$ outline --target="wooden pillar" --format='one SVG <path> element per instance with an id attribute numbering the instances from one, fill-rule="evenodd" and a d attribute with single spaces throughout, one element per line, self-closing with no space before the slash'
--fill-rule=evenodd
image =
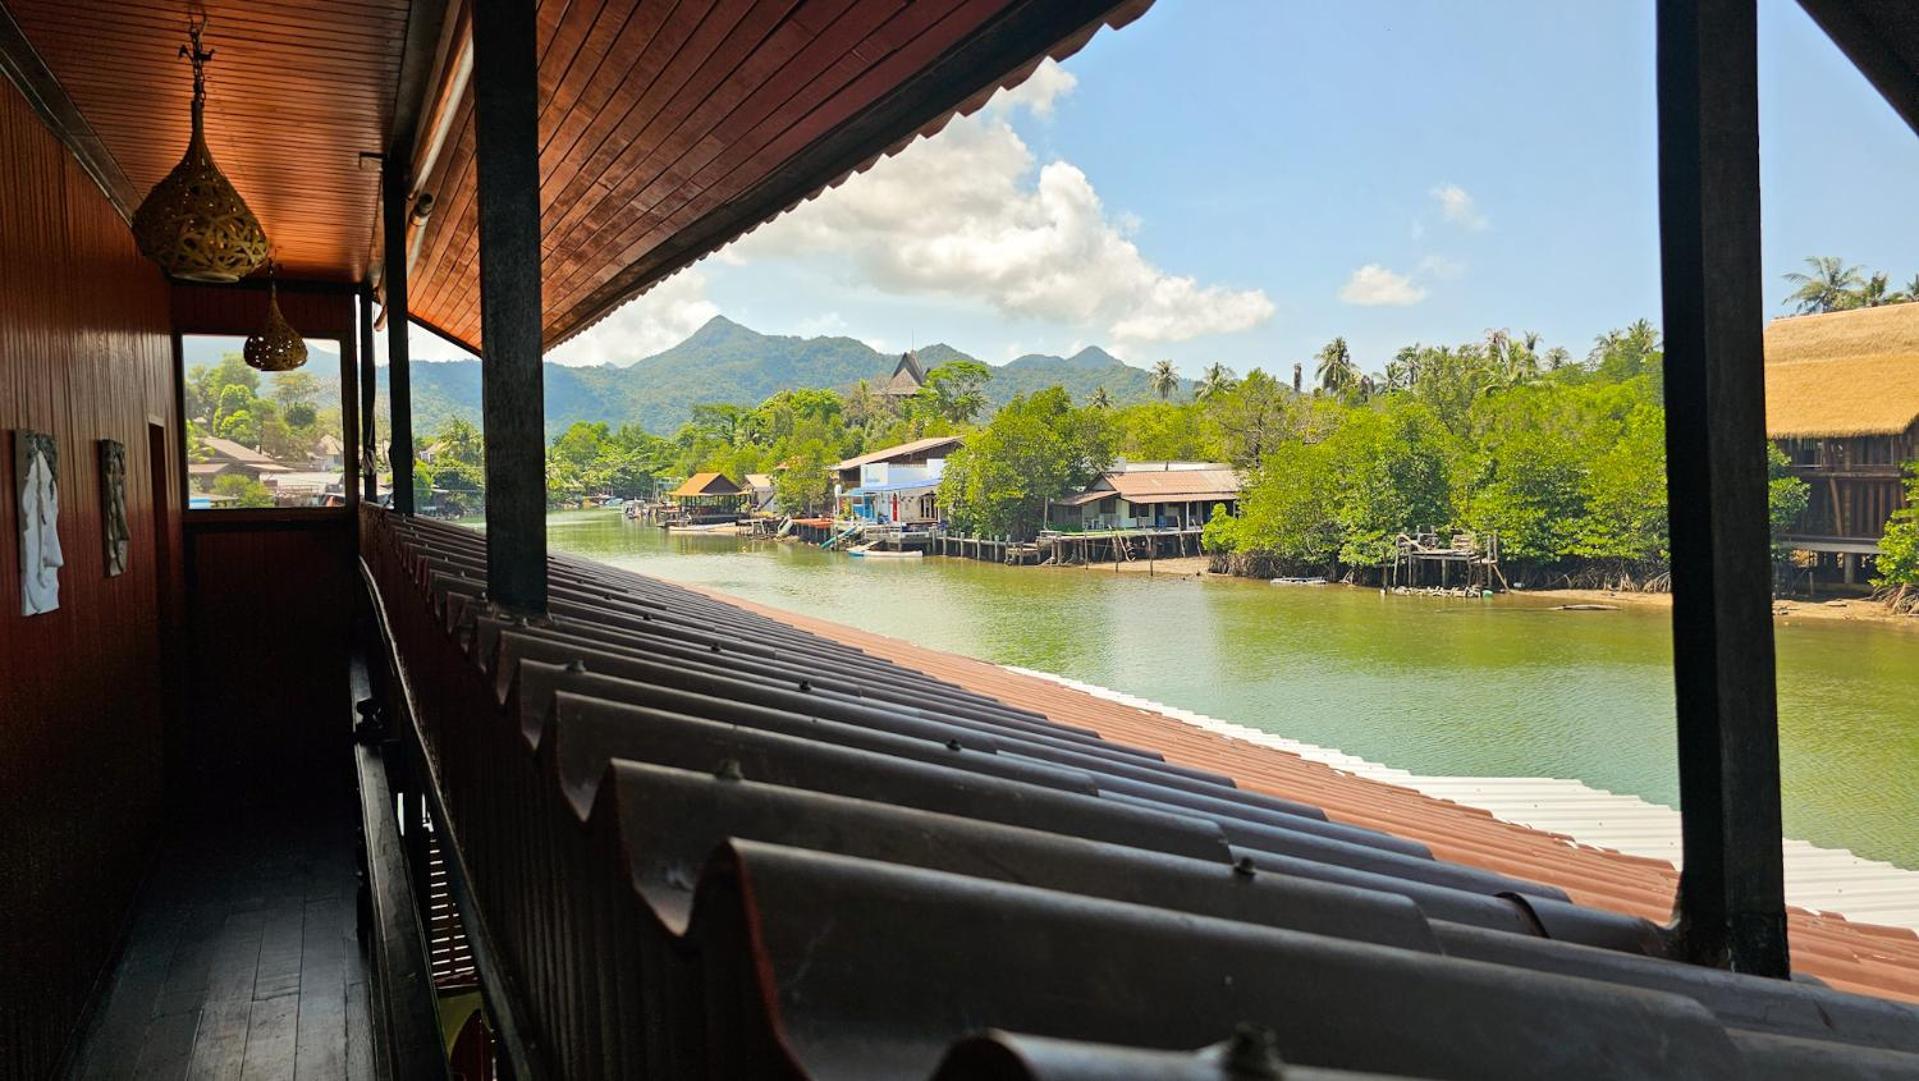
<path id="1" fill-rule="evenodd" d="M 359 337 L 360 396 L 361 476 L 355 480 L 362 485 L 362 496 L 368 503 L 377 499 L 377 447 L 376 420 L 377 374 L 374 356 L 374 340 L 371 291 L 362 291 L 358 299 Z"/>
<path id="2" fill-rule="evenodd" d="M 523 614 L 544 614 L 547 602 L 540 225 L 536 9 L 533 0 L 475 0 L 472 8 L 480 276 L 484 438 L 486 443 L 488 584 L 490 599 L 502 609 Z"/>
<path id="3" fill-rule="evenodd" d="M 1784 908 L 1764 404 L 1755 0 L 1659 0 L 1657 11 L 1658 147 L 1675 675 L 1684 863 L 1676 910 L 1681 949 L 1694 962 L 1782 978 L 1790 975 Z"/>
<path id="4" fill-rule="evenodd" d="M 356 531 L 358 527 L 358 508 L 361 493 L 358 479 L 360 471 L 362 410 L 359 402 L 363 395 L 370 393 L 370 388 L 360 386 L 359 339 L 356 330 L 350 330 L 340 339 L 341 435 L 343 466 L 343 498 Z M 350 309 L 354 303 L 349 297 L 346 302 Z"/>
<path id="5" fill-rule="evenodd" d="M 410 391 L 408 283 L 406 224 L 410 183 L 405 166 L 394 161 L 390 156 L 383 171 L 383 230 L 384 258 L 383 283 L 387 324 L 389 368 L 389 455 L 392 472 L 392 508 L 402 514 L 414 514 L 413 451 Z"/>

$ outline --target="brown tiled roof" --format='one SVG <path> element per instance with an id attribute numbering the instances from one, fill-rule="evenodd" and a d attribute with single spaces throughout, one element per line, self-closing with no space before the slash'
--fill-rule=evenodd
<path id="1" fill-rule="evenodd" d="M 1919 1050 L 1919 1008 L 1827 987 L 1683 965 L 1662 928 L 1671 869 L 1597 852 L 1448 803 L 977 663 L 781 613 L 766 613 L 580 559 L 552 558 L 548 620 L 505 619 L 485 604 L 486 539 L 470 530 L 374 511 L 364 536 L 377 605 L 405 662 L 423 733 L 482 921 L 530 979 L 507 993 L 562 1075 L 847 1078 L 1223 1077 L 1219 1061 L 1164 1062 L 1152 1048 L 1198 1048 L 1249 1022 L 1290 1064 L 1430 1078 L 1855 1076 L 1911 1069 Z M 1911 997 L 1915 936 L 1794 916 L 1797 967 L 1848 989 Z M 1051 1064 L 1009 1074 L 964 1067 L 965 1041 L 984 1027 Z"/>
<path id="2" fill-rule="evenodd" d="M 1312 801 L 1336 819 L 1427 843 L 1437 857 L 1558 886 L 1579 903 L 1665 923 L 1670 917 L 1679 874 L 1668 862 L 1580 844 L 1567 837 L 1499 820 L 1482 810 L 1434 798 L 1412 790 L 1343 773 L 1277 749 L 1245 743 L 1159 715 L 979 661 L 728 596 L 727 601 L 1042 714 L 1057 722 L 1088 727 L 1111 739 L 1163 753 L 1168 761 L 1224 773 L 1250 790 Z M 1919 937 L 1909 930 L 1880 927 L 1794 909 L 1788 915 L 1794 968 L 1844 990 L 1919 1003 Z"/>

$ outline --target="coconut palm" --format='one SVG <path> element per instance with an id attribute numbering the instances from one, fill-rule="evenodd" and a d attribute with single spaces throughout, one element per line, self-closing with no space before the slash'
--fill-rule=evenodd
<path id="1" fill-rule="evenodd" d="M 1170 360 L 1161 360 L 1154 365 L 1149 376 L 1149 383 L 1154 392 L 1163 400 L 1167 399 L 1180 387 L 1180 379 Z"/>
<path id="2" fill-rule="evenodd" d="M 1236 378 L 1231 370 L 1217 362 L 1208 366 L 1204 371 L 1201 379 L 1195 389 L 1195 397 L 1202 400 L 1211 398 L 1232 388 L 1236 383 Z"/>
<path id="3" fill-rule="evenodd" d="M 1897 295 L 1893 299 L 1899 302 L 1919 302 L 1919 274 L 1915 274 Z"/>
<path id="4" fill-rule="evenodd" d="M 1548 351 L 1545 357 L 1546 369 L 1555 372 L 1560 370 L 1570 362 L 1570 353 L 1563 347 L 1555 346 Z"/>
<path id="5" fill-rule="evenodd" d="M 1897 294 L 1890 292 L 1888 275 L 1884 273 L 1875 273 L 1869 277 L 1856 293 L 1854 307 L 1874 307 L 1897 301 Z"/>
<path id="6" fill-rule="evenodd" d="M 1811 273 L 1790 272 L 1784 275 L 1785 280 L 1797 287 L 1785 302 L 1795 305 L 1797 313 L 1806 314 L 1830 312 L 1856 306 L 1856 293 L 1864 284 L 1858 267 L 1848 265 L 1839 257 L 1809 257 L 1806 261 Z"/>
<path id="7" fill-rule="evenodd" d="M 1110 394 L 1103 385 L 1096 387 L 1089 400 L 1089 405 L 1094 408 L 1103 409 L 1108 409 L 1112 405 Z"/>
<path id="8" fill-rule="evenodd" d="M 1356 385 L 1360 375 L 1358 367 L 1353 361 L 1349 347 L 1343 337 L 1336 337 L 1317 353 L 1316 379 L 1320 388 L 1332 393 L 1344 393 Z"/>

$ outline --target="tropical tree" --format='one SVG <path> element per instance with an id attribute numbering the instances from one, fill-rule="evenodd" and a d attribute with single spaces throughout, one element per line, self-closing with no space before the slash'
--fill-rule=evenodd
<path id="1" fill-rule="evenodd" d="M 1216 362 L 1204 369 L 1201 379 L 1195 389 L 1195 398 L 1199 400 L 1208 400 L 1231 388 L 1236 381 L 1234 373 L 1223 365 Z"/>
<path id="2" fill-rule="evenodd" d="M 1089 400 L 1089 406 L 1100 409 L 1106 409 L 1112 406 L 1111 396 L 1105 387 L 1101 385 L 1096 387 Z"/>
<path id="3" fill-rule="evenodd" d="M 1320 388 L 1333 394 L 1343 394 L 1357 386 L 1360 375 L 1344 337 L 1335 337 L 1317 353 L 1316 380 Z"/>
<path id="4" fill-rule="evenodd" d="M 1856 306 L 1856 292 L 1864 284 L 1858 267 L 1846 264 L 1842 258 L 1826 256 L 1806 258 L 1810 273 L 1790 272 L 1784 275 L 1785 280 L 1797 288 L 1785 299 L 1800 314 L 1826 313 Z"/>
<path id="5" fill-rule="evenodd" d="M 1030 538 L 1042 526 L 1048 503 L 1080 490 L 1111 464 L 1115 443 L 1113 427 L 1103 410 L 1075 408 L 1065 390 L 1056 386 L 1010 400 L 949 459 L 939 490 L 939 498 L 961 528 L 977 534 Z"/>
<path id="6" fill-rule="evenodd" d="M 932 416 L 957 423 L 970 423 L 985 405 L 984 385 L 992 378 L 991 368 L 974 360 L 953 360 L 938 366 L 927 374 L 925 382 L 914 398 L 915 405 Z"/>
<path id="7" fill-rule="evenodd" d="M 1888 275 L 1882 272 L 1873 274 L 1867 278 L 1855 295 L 1855 307 L 1874 307 L 1897 301 L 1897 294 L 1890 291 Z"/>
<path id="8" fill-rule="evenodd" d="M 1919 274 L 1915 274 L 1893 299 L 1900 302 L 1919 302 Z"/>
<path id="9" fill-rule="evenodd" d="M 1180 379 L 1170 360 L 1161 360 L 1154 365 L 1149 377 L 1149 385 L 1162 401 L 1166 400 L 1179 388 Z"/>

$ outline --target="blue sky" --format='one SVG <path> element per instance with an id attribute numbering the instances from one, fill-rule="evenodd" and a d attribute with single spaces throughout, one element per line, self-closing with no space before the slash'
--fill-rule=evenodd
<path id="1" fill-rule="evenodd" d="M 550 358 L 568 363 L 628 363 L 671 344 L 716 312 L 767 333 L 845 333 L 890 351 L 943 340 L 991 361 L 1102 344 L 1137 365 L 1168 357 L 1189 374 L 1214 361 L 1287 373 L 1336 333 L 1373 369 L 1404 343 L 1474 341 L 1492 326 L 1534 331 L 1582 356 L 1597 333 L 1640 317 L 1659 319 L 1651 1 L 1303 3 L 1296 0 L 1161 0 L 1145 17 L 1120 32 L 1102 32 L 1080 53 L 1016 91 L 666 283 Z M 1790 0 L 1761 0 L 1761 72 L 1766 281 L 1774 313 L 1787 288 L 1778 277 L 1810 254 L 1834 254 L 1906 281 L 1919 271 L 1919 141 Z M 447 356 L 445 345 L 420 340 L 416 353 Z"/>

